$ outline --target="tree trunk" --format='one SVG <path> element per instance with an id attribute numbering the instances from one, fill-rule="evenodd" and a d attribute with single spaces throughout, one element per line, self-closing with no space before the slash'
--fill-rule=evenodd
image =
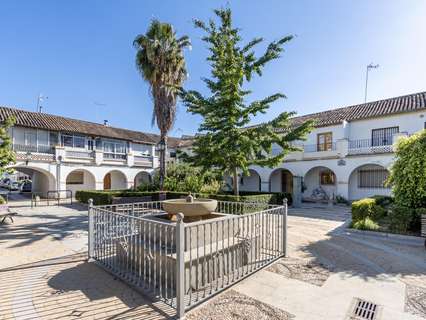
<path id="1" fill-rule="evenodd" d="M 164 191 L 164 182 L 166 175 L 166 164 L 167 144 L 167 136 L 162 134 L 161 133 L 160 144 L 164 144 L 164 150 L 161 150 L 160 153 L 160 170 L 159 175 L 160 173 L 160 191 Z"/>
<path id="2" fill-rule="evenodd" d="M 238 173 L 237 168 L 234 168 L 233 177 L 233 187 L 234 195 L 239 195 L 239 186 Z"/>

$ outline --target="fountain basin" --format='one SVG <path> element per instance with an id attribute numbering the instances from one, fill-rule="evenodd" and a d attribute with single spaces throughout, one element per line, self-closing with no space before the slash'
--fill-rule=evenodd
<path id="1" fill-rule="evenodd" d="M 189 217 L 202 216 L 210 214 L 216 210 L 217 206 L 217 200 L 211 199 L 196 199 L 192 201 L 194 202 L 189 202 L 185 199 L 173 199 L 169 200 L 162 201 L 163 208 L 167 213 L 172 214 L 182 213 L 185 217 Z"/>

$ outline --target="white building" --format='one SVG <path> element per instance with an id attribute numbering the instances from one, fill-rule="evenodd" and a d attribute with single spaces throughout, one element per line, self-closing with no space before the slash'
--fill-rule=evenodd
<path id="1" fill-rule="evenodd" d="M 394 159 L 394 142 L 401 136 L 413 134 L 425 128 L 426 118 L 426 92 L 414 94 L 292 118 L 295 125 L 309 119 L 316 120 L 316 127 L 309 135 L 306 141 L 295 141 L 302 151 L 290 153 L 278 168 L 263 168 L 253 166 L 250 170 L 251 176 L 241 177 L 240 182 L 242 191 L 291 192 L 295 199 L 326 201 L 340 196 L 346 199 L 353 200 L 377 194 L 389 195 L 391 190 L 383 185 Z M 0 107 L 0 122 L 11 116 L 16 117 L 16 124 L 11 130 L 14 149 L 17 153 L 17 162 L 13 167 L 18 171 L 31 176 L 33 183 L 33 191 L 38 192 L 65 190 L 85 190 L 128 189 L 150 180 L 152 173 L 158 164 L 155 147 L 158 140 L 157 135 L 123 129 L 47 114 L 30 112 L 12 108 Z M 192 144 L 191 139 L 170 138 L 168 161 L 173 162 L 176 157 L 176 149 L 181 148 L 190 153 Z M 280 152 L 277 147 L 272 152 Z"/>
<path id="2" fill-rule="evenodd" d="M 155 148 L 159 136 L 119 128 L 42 113 L 30 112 L 12 108 L 0 107 L 0 122 L 11 116 L 15 117 L 17 123 L 9 130 L 13 140 L 13 146 L 17 156 L 17 162 L 12 167 L 18 171 L 30 176 L 33 182 L 33 192 L 52 193 L 62 190 L 69 190 L 74 191 L 83 190 L 128 189 L 150 180 L 150 176 L 158 164 Z"/>
<path id="3" fill-rule="evenodd" d="M 394 149 L 393 145 L 399 137 L 413 134 L 426 128 L 426 92 L 414 94 L 361 104 L 293 118 L 295 124 L 311 119 L 316 121 L 315 129 L 309 134 L 306 141 L 295 142 L 302 151 L 289 154 L 280 166 L 272 169 L 268 168 L 252 167 L 250 171 L 251 175 L 240 179 L 241 190 L 252 191 L 259 191 L 290 192 L 295 197 L 300 197 L 305 200 L 317 200 L 335 199 L 337 195 L 352 200 L 374 195 L 390 195 L 391 189 L 383 184 L 388 175 L 388 171 L 394 160 Z M 280 151 L 274 148 L 273 152 Z"/>

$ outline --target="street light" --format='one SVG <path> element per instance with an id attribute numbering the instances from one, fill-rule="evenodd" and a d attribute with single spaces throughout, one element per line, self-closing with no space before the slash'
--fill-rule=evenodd
<path id="1" fill-rule="evenodd" d="M 367 96 L 368 80 L 368 74 L 371 68 L 372 69 L 377 69 L 379 66 L 379 64 L 373 65 L 373 63 L 369 63 L 371 64 L 367 65 L 366 71 L 366 75 L 365 92 L 365 98 L 364 102 L 368 101 L 367 100 Z"/>

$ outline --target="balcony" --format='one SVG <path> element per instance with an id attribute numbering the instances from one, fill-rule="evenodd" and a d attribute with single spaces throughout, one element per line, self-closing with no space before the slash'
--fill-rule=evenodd
<path id="1" fill-rule="evenodd" d="M 370 139 L 362 139 L 360 140 L 353 140 L 349 141 L 349 145 L 348 152 L 349 155 L 367 154 L 388 153 L 394 152 L 393 151 L 392 139 L 384 141 L 377 141 Z"/>
<path id="2" fill-rule="evenodd" d="M 18 153 L 31 153 L 50 154 L 54 154 L 55 152 L 54 147 L 47 145 L 29 145 L 17 144 L 13 144 L 13 150 Z"/>
<path id="3" fill-rule="evenodd" d="M 134 166 L 141 167 L 153 167 L 153 157 L 151 156 L 134 156 Z"/>
<path id="4" fill-rule="evenodd" d="M 66 158 L 69 159 L 83 159 L 90 160 L 90 161 L 94 159 L 94 152 L 90 150 L 66 150 L 65 153 Z"/>

